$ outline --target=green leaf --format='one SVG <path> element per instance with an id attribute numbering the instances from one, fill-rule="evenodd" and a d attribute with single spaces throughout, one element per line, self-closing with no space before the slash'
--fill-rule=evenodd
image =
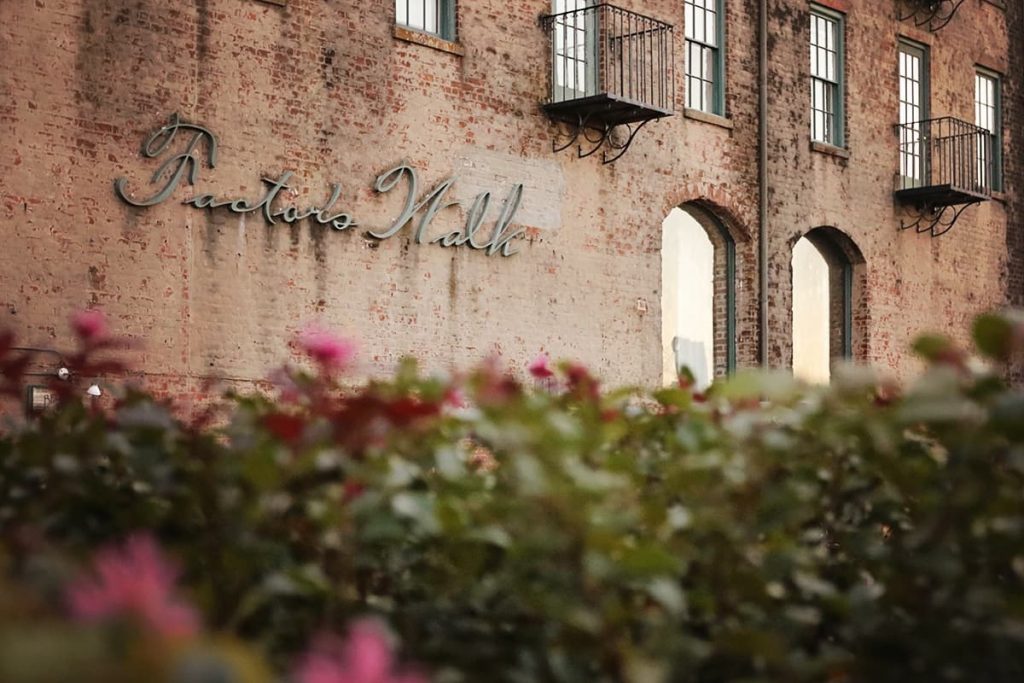
<path id="1" fill-rule="evenodd" d="M 957 348 L 951 339 L 945 335 L 933 334 L 926 334 L 918 337 L 914 342 L 912 346 L 913 351 L 922 358 L 931 362 L 938 362 L 946 360 L 959 352 Z"/>
<path id="2" fill-rule="evenodd" d="M 976 318 L 973 327 L 973 338 L 976 346 L 981 353 L 991 359 L 1004 362 L 1011 357 L 1014 347 L 1014 326 L 1006 317 L 996 314 L 984 314 Z"/>

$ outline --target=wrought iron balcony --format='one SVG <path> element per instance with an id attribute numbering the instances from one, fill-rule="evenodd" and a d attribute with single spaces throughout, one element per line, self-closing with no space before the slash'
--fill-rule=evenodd
<path id="1" fill-rule="evenodd" d="M 918 212 L 916 219 L 902 228 L 916 227 L 920 233 L 929 229 L 935 236 L 948 230 L 967 207 L 991 198 L 994 166 L 993 161 L 993 135 L 986 129 L 952 117 L 944 117 L 895 125 L 895 129 L 899 137 L 899 171 L 896 177 L 896 199 L 914 206 Z"/>
<path id="2" fill-rule="evenodd" d="M 579 0 L 565 0 L 562 6 L 578 8 L 542 17 L 541 22 L 550 39 L 550 98 L 542 106 L 550 118 L 569 127 L 568 144 L 553 144 L 555 151 L 566 149 L 582 137 L 591 145 L 590 149 L 579 148 L 579 157 L 589 156 L 605 146 L 615 151 L 610 157 L 606 152 L 603 160 L 609 164 L 624 153 L 640 128 L 650 121 L 672 115 L 674 111 L 674 46 L 672 25 L 610 4 L 585 5 Z M 627 132 L 620 138 L 610 132 L 618 126 L 627 126 Z"/>

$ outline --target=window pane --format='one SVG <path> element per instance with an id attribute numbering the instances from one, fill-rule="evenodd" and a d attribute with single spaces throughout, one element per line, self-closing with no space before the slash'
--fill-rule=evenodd
<path id="1" fill-rule="evenodd" d="M 431 32 L 438 33 L 439 31 L 439 15 L 438 0 L 425 0 L 424 5 L 425 14 L 424 21 L 424 29 Z"/>
<path id="2" fill-rule="evenodd" d="M 975 104 L 975 123 L 991 134 L 976 141 L 977 148 L 975 152 L 978 181 L 983 188 L 1000 189 L 999 179 L 1000 169 L 1001 133 L 999 129 L 998 94 L 999 83 L 998 78 L 981 73 L 976 73 Z"/>
<path id="3" fill-rule="evenodd" d="M 835 144 L 839 142 L 838 126 L 842 123 L 836 121 L 837 108 L 841 95 L 838 88 L 842 66 L 840 62 L 838 31 L 842 29 L 839 20 L 819 14 L 812 13 L 810 17 L 810 47 L 811 99 L 811 129 L 812 139 Z"/>
<path id="4" fill-rule="evenodd" d="M 723 113 L 715 110 L 719 107 L 715 94 L 720 86 L 718 35 L 719 0 L 685 0 L 686 65 L 686 106 L 712 113 Z"/>
<path id="5" fill-rule="evenodd" d="M 596 82 L 593 62 L 595 49 L 593 32 L 595 24 L 592 14 L 585 9 L 590 6 L 587 0 L 555 0 L 554 7 L 557 17 L 554 21 L 553 32 L 554 66 L 554 100 L 559 101 L 571 100 L 595 92 Z"/>
<path id="6" fill-rule="evenodd" d="M 396 0 L 396 23 L 412 28 L 440 35 L 442 11 L 442 3 L 447 0 Z"/>

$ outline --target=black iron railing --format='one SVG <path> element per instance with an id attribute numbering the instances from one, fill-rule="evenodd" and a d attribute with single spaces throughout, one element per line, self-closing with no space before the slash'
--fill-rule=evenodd
<path id="1" fill-rule="evenodd" d="M 976 202 L 991 197 L 993 174 L 993 135 L 985 128 L 951 117 L 944 117 L 895 125 L 899 139 L 899 167 L 896 190 L 898 196 L 938 206 Z"/>
<path id="2" fill-rule="evenodd" d="M 666 115 L 671 114 L 674 107 L 674 52 L 673 27 L 665 22 L 608 4 L 599 4 L 543 17 L 542 25 L 549 34 L 551 45 L 551 92 L 549 104 L 565 103 L 599 97 L 638 105 L 640 110 Z"/>

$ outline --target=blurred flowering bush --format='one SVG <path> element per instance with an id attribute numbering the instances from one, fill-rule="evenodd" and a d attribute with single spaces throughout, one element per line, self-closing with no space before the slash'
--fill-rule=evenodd
<path id="1" fill-rule="evenodd" d="M 125 387 L 108 410 L 84 404 L 75 382 L 56 383 L 60 405 L 39 417 L 10 423 L 0 436 L 0 682 L 82 681 L 368 683 L 471 682 L 1020 681 L 1024 676 L 1024 394 L 1001 379 L 1024 345 L 1024 322 L 1013 313 L 980 317 L 972 355 L 940 337 L 923 337 L 916 346 L 929 367 L 915 383 L 899 388 L 860 368 L 840 368 L 830 388 L 801 387 L 784 373 L 740 373 L 699 395 L 682 385 L 657 391 L 604 391 L 585 367 L 539 358 L 516 374 L 489 363 L 458 379 L 426 376 L 407 360 L 390 380 L 344 386 L 356 349 L 322 329 L 310 328 L 298 339 L 310 368 L 285 367 L 273 373 L 276 390 L 267 394 L 232 395 L 198 415 L 184 417 L 148 393 Z M 76 377 L 115 373 L 117 342 L 92 312 L 73 319 L 81 347 L 67 358 Z M 0 335 L 0 391 L 20 397 L 29 359 Z"/>

